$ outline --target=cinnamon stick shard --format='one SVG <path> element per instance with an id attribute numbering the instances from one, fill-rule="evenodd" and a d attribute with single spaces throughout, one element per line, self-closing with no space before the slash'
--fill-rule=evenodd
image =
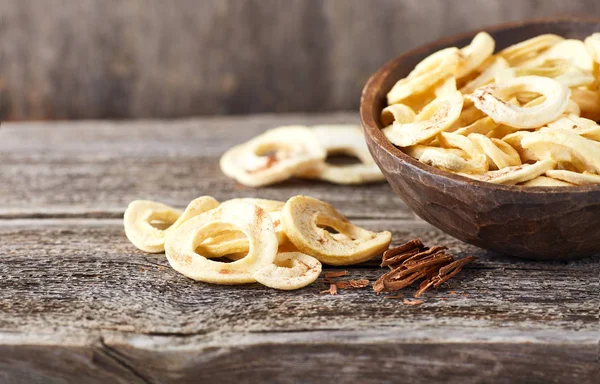
<path id="1" fill-rule="evenodd" d="M 396 291 L 411 285 L 417 281 L 423 279 L 413 297 L 419 297 L 428 289 L 432 287 L 436 288 L 460 272 L 463 266 L 474 260 L 473 255 L 456 261 L 453 256 L 445 253 L 448 248 L 444 246 L 434 246 L 430 248 L 425 247 L 419 239 L 414 239 L 395 248 L 390 249 L 384 253 L 381 266 L 392 269 L 378 278 L 372 287 L 376 293 Z"/>
<path id="2" fill-rule="evenodd" d="M 399 246 L 389 249 L 383 253 L 381 266 L 387 266 L 391 264 L 398 262 L 396 260 L 392 261 L 391 259 L 398 255 L 402 255 L 412 251 L 423 249 L 423 245 L 420 239 L 413 239 Z"/>

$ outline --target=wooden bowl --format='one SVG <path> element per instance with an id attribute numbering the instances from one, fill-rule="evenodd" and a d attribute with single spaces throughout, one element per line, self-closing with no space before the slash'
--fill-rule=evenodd
<path id="1" fill-rule="evenodd" d="M 463 241 L 489 250 L 524 258 L 543 260 L 560 260 L 573 259 L 600 254 L 600 186 L 570 187 L 526 187 L 497 185 L 473 180 L 426 165 L 405 154 L 388 141 L 381 131 L 380 114 L 386 103 L 386 95 L 398 79 L 405 77 L 416 64 L 430 54 L 440 49 L 451 46 L 461 47 L 468 44 L 476 32 L 443 39 L 406 53 L 387 63 L 370 78 L 363 91 L 360 112 L 367 143 L 371 153 L 393 189 L 417 215 L 443 231 Z M 539 34 L 552 33 L 569 38 L 583 39 L 594 32 L 600 31 L 600 19 L 553 19 L 522 22 L 482 29 L 493 35 L 498 50 Z"/>

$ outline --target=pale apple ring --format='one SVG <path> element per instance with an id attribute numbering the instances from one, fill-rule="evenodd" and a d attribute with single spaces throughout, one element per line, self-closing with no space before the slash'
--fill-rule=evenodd
<path id="1" fill-rule="evenodd" d="M 552 178 L 561 180 L 567 183 L 570 183 L 576 185 L 589 185 L 600 184 L 600 175 L 587 172 L 580 173 L 564 170 L 550 170 L 546 172 L 546 175 Z"/>
<path id="2" fill-rule="evenodd" d="M 519 185 L 530 187 L 566 187 L 573 186 L 575 185 L 564 181 L 549 177 L 545 176 L 539 176 L 526 182 Z M 547 172 L 552 172 L 551 170 Z"/>
<path id="3" fill-rule="evenodd" d="M 159 253 L 164 251 L 164 246 L 167 236 L 189 219 L 219 206 L 219 202 L 209 196 L 205 196 L 192 200 L 183 213 L 180 211 L 168 205 L 152 201 L 142 200 L 137 200 L 130 203 L 127 208 L 124 214 L 124 227 L 126 236 L 134 246 L 143 251 L 150 253 Z M 152 225 L 152 221 L 159 221 L 168 226 L 166 229 L 160 229 Z"/>
<path id="4" fill-rule="evenodd" d="M 505 142 L 517 151 L 522 162 L 535 162 L 541 160 L 541 158 L 533 152 L 525 148 L 521 144 L 521 140 L 526 136 L 532 133 L 528 131 L 518 131 L 507 135 L 502 139 Z"/>
<path id="5" fill-rule="evenodd" d="M 559 162 L 564 162 L 573 164 L 578 170 L 596 173 L 600 173 L 600 143 L 594 141 L 581 136 L 575 132 L 569 131 L 564 129 L 550 128 L 545 128 L 524 137 L 521 141 L 521 145 L 533 152 L 541 158 L 549 158 Z"/>
<path id="6" fill-rule="evenodd" d="M 571 91 L 571 99 L 579 106 L 581 111 L 580 115 L 585 118 L 591 119 L 596 121 L 600 120 L 600 92 L 587 89 L 583 88 L 573 88 Z"/>
<path id="7" fill-rule="evenodd" d="M 593 59 L 596 63 L 600 63 L 600 33 L 594 33 L 587 37 L 584 41 L 585 46 L 588 52 Z"/>
<path id="8" fill-rule="evenodd" d="M 470 44 L 462 48 L 461 50 L 464 60 L 459 64 L 456 75 L 457 79 L 463 77 L 469 74 L 481 66 L 483 62 L 493 54 L 495 46 L 495 41 L 487 32 L 479 32 L 473 39 Z"/>
<path id="9" fill-rule="evenodd" d="M 235 201 L 222 205 L 218 208 L 195 217 L 187 221 L 168 238 L 165 247 L 166 257 L 174 270 L 192 279 L 205 282 L 219 284 L 239 284 L 256 282 L 253 273 L 262 268 L 273 263 L 277 253 L 278 243 L 272 221 L 265 210 L 256 205 L 239 201 Z M 225 231 L 239 231 L 245 234 L 249 243 L 248 254 L 238 261 L 227 263 L 210 260 L 203 255 L 196 252 L 199 245 L 214 233 L 219 233 Z"/>
<path id="10" fill-rule="evenodd" d="M 480 174 L 473 174 L 461 173 L 461 175 L 481 181 L 499 184 L 514 185 L 520 183 L 526 182 L 539 176 L 545 173 L 556 166 L 556 162 L 552 160 L 542 160 L 532 164 L 524 164 L 517 166 L 504 168 L 500 170 L 490 171 Z"/>
<path id="11" fill-rule="evenodd" d="M 395 122 L 402 123 L 402 124 L 407 123 L 413 122 L 416 116 L 414 110 L 410 107 L 404 104 L 393 104 L 386 107 L 382 110 L 381 117 L 381 121 L 383 126 L 387 126 Z"/>
<path id="12" fill-rule="evenodd" d="M 454 133 L 443 132 L 438 138 L 440 145 L 447 148 L 459 148 L 467 154 L 468 158 L 468 166 L 461 172 L 475 173 L 484 172 L 489 169 L 489 163 L 487 157 L 480 146 L 467 137 Z"/>
<path id="13" fill-rule="evenodd" d="M 394 144 L 400 147 L 405 147 L 419 144 L 436 136 L 440 133 L 450 128 L 459 118 L 462 110 L 463 102 L 463 95 L 458 91 L 453 93 L 436 99 L 422 110 L 416 117 L 415 122 L 403 124 L 395 122 L 392 126 L 384 128 L 382 131 L 388 139 Z"/>
<path id="14" fill-rule="evenodd" d="M 317 139 L 309 128 L 302 126 L 286 126 L 272 129 L 258 136 L 243 144 L 231 148 L 221 157 L 220 166 L 224 174 L 242 184 L 253 187 L 263 186 L 283 181 L 291 177 L 296 173 L 312 168 L 325 159 L 326 155 L 325 151 L 319 144 Z M 265 156 L 261 155 L 271 151 L 275 153 Z"/>
<path id="15" fill-rule="evenodd" d="M 322 267 L 321 263 L 314 257 L 298 252 L 277 253 L 274 263 L 266 266 L 256 271 L 253 275 L 257 282 L 271 288 L 283 290 L 293 290 L 302 288 L 312 283 L 318 278 L 321 273 Z M 281 266 L 287 263 L 291 264 L 288 266 Z"/>
<path id="16" fill-rule="evenodd" d="M 304 196 L 295 196 L 287 201 L 282 212 L 282 219 L 287 236 L 300 252 L 307 254 L 316 258 L 321 262 L 332 265 L 347 265 L 354 264 L 369 260 L 378 255 L 388 248 L 391 241 L 391 233 L 387 231 L 376 233 L 359 227 L 351 223 L 330 205 L 317 199 Z M 319 225 L 330 227 L 347 237 L 335 237 Z"/>
<path id="17" fill-rule="evenodd" d="M 574 39 L 565 39 L 555 44 L 542 54 L 535 58 L 523 64 L 527 66 L 536 66 L 544 64 L 544 62 L 550 61 L 563 60 L 587 72 L 592 72 L 594 68 L 594 61 L 584 42 Z"/>
<path id="18" fill-rule="evenodd" d="M 493 58 L 493 62 L 475 78 L 469 82 L 461 88 L 461 92 L 465 94 L 471 93 L 473 91 L 478 87 L 486 85 L 494 80 L 497 75 L 502 71 L 509 67 L 508 61 L 499 56 Z"/>
<path id="19" fill-rule="evenodd" d="M 498 124 L 494 122 L 492 118 L 488 117 L 483 118 L 479 119 L 467 126 L 458 129 L 451 133 L 467 136 L 473 133 L 487 134 L 497 128 Z"/>
<path id="20" fill-rule="evenodd" d="M 209 238 L 198 246 L 197 251 L 208 258 L 225 257 L 232 259 L 240 259 L 235 255 L 247 253 L 249 245 L 247 238 L 241 231 L 228 231 Z M 289 242 L 285 233 L 280 219 L 281 211 L 285 203 L 280 201 L 255 198 L 238 198 L 225 201 L 221 204 L 229 204 L 237 202 L 243 202 L 253 204 L 265 209 L 271 218 L 277 237 L 280 246 Z"/>
<path id="21" fill-rule="evenodd" d="M 521 42 L 506 48 L 498 53 L 498 55 L 506 60 L 513 66 L 518 65 L 537 56 L 542 52 L 550 48 L 554 45 L 564 40 L 565 39 L 557 35 L 549 34 L 543 34 Z"/>
<path id="22" fill-rule="evenodd" d="M 338 184 L 358 184 L 376 182 L 386 180 L 372 157 L 365 142 L 364 136 L 360 127 L 355 125 L 323 125 L 312 127 L 313 131 L 321 145 L 326 151 L 328 155 L 343 154 L 355 157 L 361 162 L 357 164 L 343 165 L 334 165 L 324 161 L 313 168 L 303 172 L 296 173 L 296 176 L 303 178 L 311 178 L 318 179 Z"/>
<path id="23" fill-rule="evenodd" d="M 538 76 L 525 76 L 512 79 L 500 85 L 495 84 L 482 87 L 475 90 L 472 94 L 467 96 L 477 108 L 489 115 L 496 122 L 519 128 L 536 128 L 546 124 L 558 118 L 567 108 L 570 94 L 570 89 L 552 79 Z M 519 92 L 536 92 L 546 97 L 542 104 L 528 108 L 521 107 L 510 104 L 501 99 L 507 99 Z"/>
<path id="24" fill-rule="evenodd" d="M 438 82 L 455 72 L 462 59 L 462 52 L 457 48 L 454 47 L 441 50 L 432 54 L 416 65 L 415 69 L 405 78 L 398 81 L 387 94 L 387 100 L 389 105 L 398 103 L 414 94 L 425 92 L 432 87 Z"/>
<path id="25" fill-rule="evenodd" d="M 488 162 L 490 165 L 490 169 L 503 169 L 503 168 L 521 165 L 521 160 L 517 151 L 511 146 L 505 142 L 495 138 L 490 138 L 481 134 L 473 133 L 468 136 L 468 138 L 475 142 L 481 148 L 488 158 Z"/>

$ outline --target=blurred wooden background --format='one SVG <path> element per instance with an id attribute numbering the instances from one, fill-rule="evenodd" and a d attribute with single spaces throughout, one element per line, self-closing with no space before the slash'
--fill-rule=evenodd
<path id="1" fill-rule="evenodd" d="M 199 115 L 274 112 L 349 110 L 357 108 L 361 89 L 370 74 L 386 61 L 406 50 L 443 36 L 507 21 L 556 15 L 600 15 L 600 0 L 255 0 L 0 0 L 0 117 L 11 120 L 44 119 L 175 117 Z"/>

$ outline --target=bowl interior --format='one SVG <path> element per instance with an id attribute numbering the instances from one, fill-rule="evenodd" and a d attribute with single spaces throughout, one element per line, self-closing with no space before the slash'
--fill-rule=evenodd
<path id="1" fill-rule="evenodd" d="M 450 180 L 480 187 L 532 193 L 566 193 L 565 188 L 559 187 L 527 187 L 500 185 L 478 181 L 438 169 L 424 164 L 407 155 L 388 141 L 381 131 L 382 127 L 380 120 L 381 111 L 387 106 L 386 95 L 396 82 L 407 75 L 424 58 L 441 49 L 454 46 L 461 47 L 469 44 L 471 40 L 479 30 L 439 40 L 401 55 L 387 63 L 370 78 L 363 91 L 361 102 L 361 117 L 366 134 L 370 136 L 377 145 L 410 165 Z M 572 18 L 564 19 L 549 19 L 520 22 L 489 27 L 480 29 L 489 33 L 496 40 L 496 52 L 502 49 L 519 42 L 543 34 L 555 34 L 568 38 L 582 39 L 595 32 L 600 32 L 600 19 Z M 576 193 L 600 190 L 600 185 L 569 187 L 567 192 Z"/>

